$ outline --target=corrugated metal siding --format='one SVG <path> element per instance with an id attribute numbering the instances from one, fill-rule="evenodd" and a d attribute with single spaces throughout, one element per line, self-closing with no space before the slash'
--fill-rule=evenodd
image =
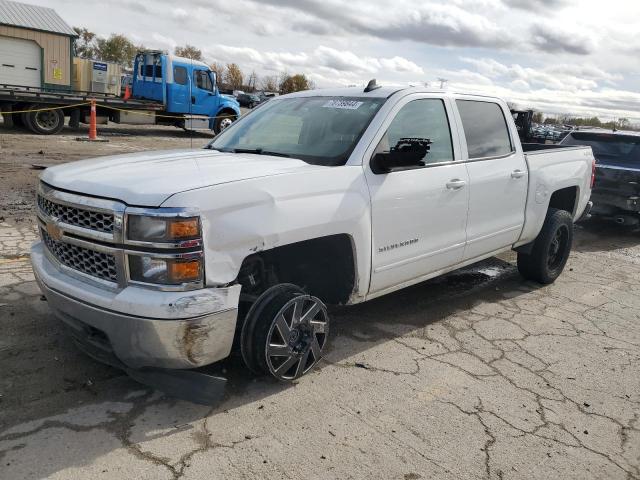
<path id="1" fill-rule="evenodd" d="M 76 36 L 75 32 L 53 9 L 6 0 L 0 0 L 0 25 L 5 25 L 61 34 L 65 35 Z"/>
<path id="2" fill-rule="evenodd" d="M 0 25 L 0 36 L 5 36 L 30 40 L 35 41 L 43 50 L 43 59 L 44 63 L 42 67 L 44 74 L 44 83 L 54 85 L 71 86 L 71 37 L 14 27 Z M 54 79 L 54 68 L 61 69 L 62 79 Z"/>

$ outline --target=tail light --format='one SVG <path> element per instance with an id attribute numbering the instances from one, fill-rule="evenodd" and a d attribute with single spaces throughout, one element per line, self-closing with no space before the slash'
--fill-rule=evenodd
<path id="1" fill-rule="evenodd" d="M 597 160 L 593 159 L 592 164 L 591 187 L 593 189 L 595 184 L 596 166 L 596 161 Z"/>

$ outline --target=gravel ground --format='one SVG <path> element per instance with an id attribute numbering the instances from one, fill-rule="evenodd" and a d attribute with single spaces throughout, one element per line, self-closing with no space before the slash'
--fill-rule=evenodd
<path id="1" fill-rule="evenodd" d="M 190 146 L 189 135 L 174 129 L 142 128 L 103 128 L 100 132 L 111 141 L 99 145 L 75 142 L 76 132 L 48 138 L 0 131 L 0 416 L 0 479 L 55 478 L 224 479 L 228 478 L 541 479 L 640 479 L 640 233 L 595 221 L 576 226 L 576 245 L 563 276 L 553 285 L 544 287 L 522 280 L 514 266 L 514 256 L 509 254 L 361 305 L 333 310 L 332 348 L 319 368 L 291 387 L 248 375 L 236 355 L 210 369 L 230 377 L 225 400 L 219 405 L 204 407 L 169 398 L 143 387 L 117 371 L 79 354 L 41 299 L 29 267 L 28 246 L 35 238 L 32 204 L 37 173 L 31 164 L 53 164 L 95 155 Z M 194 138 L 194 146 L 207 142 L 207 135 Z"/>

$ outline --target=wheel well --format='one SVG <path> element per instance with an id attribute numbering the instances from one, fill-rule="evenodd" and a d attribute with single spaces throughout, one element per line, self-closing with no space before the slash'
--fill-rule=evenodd
<path id="1" fill-rule="evenodd" d="M 553 193 L 550 199 L 549 208 L 552 208 L 566 211 L 573 215 L 575 210 L 576 202 L 578 191 L 577 187 L 569 187 L 558 190 Z"/>
<path id="2" fill-rule="evenodd" d="M 229 114 L 235 116 L 233 117 L 237 117 L 238 116 L 236 112 L 233 109 L 226 107 L 222 109 L 215 115 L 217 116 L 225 114 Z"/>
<path id="3" fill-rule="evenodd" d="M 351 237 L 345 234 L 339 234 L 290 244 L 250 255 L 243 262 L 237 280 L 242 286 L 241 300 L 252 301 L 269 287 L 279 283 L 292 283 L 299 286 L 310 294 L 318 297 L 329 304 L 342 304 L 347 302 L 355 287 L 355 259 Z"/>

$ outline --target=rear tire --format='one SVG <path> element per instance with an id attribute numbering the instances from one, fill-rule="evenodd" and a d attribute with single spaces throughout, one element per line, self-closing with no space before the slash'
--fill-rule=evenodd
<path id="1" fill-rule="evenodd" d="M 28 127 L 35 133 L 43 135 L 50 135 L 59 133 L 63 128 L 65 119 L 63 111 L 59 108 L 54 110 L 50 110 L 35 112 L 30 112 L 27 114 L 28 122 Z M 34 110 L 41 108 L 47 108 L 47 105 L 35 105 Z"/>
<path id="2" fill-rule="evenodd" d="M 573 237 L 573 222 L 571 214 L 565 210 L 549 209 L 542 229 L 534 241 L 533 248 L 529 254 L 518 252 L 517 263 L 519 271 L 524 278 L 544 284 L 553 283 L 562 272 L 570 254 Z"/>
<path id="3" fill-rule="evenodd" d="M 328 339 L 329 319 L 326 308 L 320 300 L 304 293 L 300 288 L 292 284 L 280 284 L 266 290 L 253 304 L 246 317 L 241 336 L 241 352 L 244 360 L 249 369 L 258 374 L 269 374 L 278 380 L 285 382 L 294 381 L 312 369 L 321 358 Z"/>

